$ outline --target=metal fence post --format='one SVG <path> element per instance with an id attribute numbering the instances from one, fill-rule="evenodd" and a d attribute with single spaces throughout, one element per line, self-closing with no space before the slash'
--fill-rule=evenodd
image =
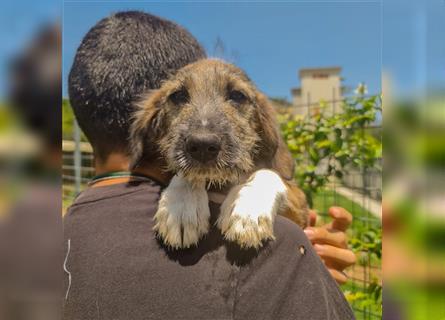
<path id="1" fill-rule="evenodd" d="M 74 118 L 74 126 L 73 124 L 74 132 L 74 166 L 75 188 L 75 193 L 77 194 L 80 192 L 81 188 L 81 151 L 80 144 L 81 140 L 80 135 L 81 137 L 80 129 L 76 120 Z"/>

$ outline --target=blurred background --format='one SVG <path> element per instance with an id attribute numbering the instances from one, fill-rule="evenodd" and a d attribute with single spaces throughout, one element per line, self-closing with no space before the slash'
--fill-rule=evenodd
<path id="1" fill-rule="evenodd" d="M 445 319 L 445 188 L 444 183 L 445 153 L 445 42 L 442 35 L 445 25 L 445 6 L 443 1 L 430 0 L 426 1 L 411 1 L 391 1 L 383 6 L 383 54 L 384 156 L 385 160 L 384 171 L 383 231 L 384 309 L 385 319 Z"/>
<path id="2" fill-rule="evenodd" d="M 84 34 L 100 19 L 116 11 L 134 9 L 150 12 L 182 24 L 203 44 L 209 55 L 233 62 L 245 70 L 262 91 L 268 95 L 277 109 L 282 132 L 297 162 L 296 179 L 305 190 L 315 209 L 323 216 L 331 205 L 340 205 L 353 213 L 354 221 L 349 231 L 350 245 L 358 257 L 357 264 L 347 271 L 351 281 L 341 287 L 359 319 L 445 319 L 445 200 L 444 187 L 445 143 L 445 42 L 444 38 L 445 9 L 443 0 L 424 0 L 289 2 L 245 2 L 241 3 L 195 2 L 168 3 L 146 2 L 67 1 L 63 4 L 45 0 L 37 2 L 26 1 L 2 2 L 0 9 L 2 39 L 0 49 L 0 319 L 57 319 L 60 304 L 58 287 L 62 274 L 61 215 L 93 174 L 91 148 L 76 125 L 67 98 L 67 77 L 75 52 Z M 382 140 L 386 148 L 382 156 Z"/>
<path id="3" fill-rule="evenodd" d="M 61 9 L 56 2 L 44 1 L 37 3 L 26 1 L 3 1 L 0 5 L 1 36 L 0 49 L 0 319 L 60 319 L 62 270 L 62 238 L 63 233 L 61 221 L 60 176 L 61 154 L 60 146 L 61 134 L 61 28 L 60 23 Z"/>

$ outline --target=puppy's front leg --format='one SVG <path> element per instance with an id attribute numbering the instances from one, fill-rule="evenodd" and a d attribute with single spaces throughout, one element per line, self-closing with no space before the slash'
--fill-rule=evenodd
<path id="1" fill-rule="evenodd" d="M 286 193 L 286 186 L 278 174 L 270 170 L 263 169 L 256 172 L 251 176 L 247 182 L 239 186 L 232 188 L 221 207 L 221 212 L 217 223 L 224 235 L 226 239 L 237 242 L 242 247 L 252 247 L 257 248 L 261 247 L 263 240 L 274 239 L 273 230 L 273 222 L 275 217 L 287 202 Z"/>
<path id="2" fill-rule="evenodd" d="M 187 248 L 198 243 L 199 239 L 209 231 L 209 219 L 210 215 L 207 192 L 204 185 L 200 186 L 192 185 L 180 175 L 174 176 L 169 185 L 163 192 L 160 199 L 157 212 L 154 217 L 155 223 L 154 229 L 163 240 L 165 244 L 174 248 Z"/>

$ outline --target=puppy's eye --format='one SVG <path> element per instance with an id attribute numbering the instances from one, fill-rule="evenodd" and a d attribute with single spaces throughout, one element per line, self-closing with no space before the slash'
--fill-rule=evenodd
<path id="1" fill-rule="evenodd" d="M 230 92 L 229 90 L 228 98 L 234 102 L 239 104 L 243 103 L 247 101 L 247 98 L 245 94 L 240 91 L 236 90 L 231 90 Z"/>
<path id="2" fill-rule="evenodd" d="M 178 105 L 181 104 L 187 103 L 189 100 L 189 95 L 186 89 L 182 88 L 181 89 L 172 93 L 169 97 L 169 98 L 173 103 Z"/>

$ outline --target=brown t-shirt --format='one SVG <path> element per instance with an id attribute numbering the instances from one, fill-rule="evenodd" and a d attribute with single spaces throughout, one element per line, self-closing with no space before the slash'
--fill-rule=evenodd
<path id="1" fill-rule="evenodd" d="M 67 254 L 66 267 L 71 276 L 70 287 L 68 272 L 65 277 L 67 296 L 64 305 L 64 319 L 118 319 L 122 320 L 141 319 L 304 319 L 319 320 L 334 319 L 343 320 L 354 319 L 352 312 L 342 293 L 314 251 L 301 229 L 291 221 L 277 216 L 274 229 L 277 240 L 267 243 L 258 253 L 254 250 L 241 250 L 234 244 L 226 242 L 217 228 L 213 228 L 197 247 L 185 250 L 169 250 L 163 247 L 155 237 L 152 218 L 155 212 L 161 188 L 155 182 L 136 182 L 88 189 L 79 195 L 65 217 L 64 224 L 64 234 Z M 212 221 L 217 217 L 219 206 L 211 201 Z M 68 253 L 68 239 L 71 248 Z"/>

